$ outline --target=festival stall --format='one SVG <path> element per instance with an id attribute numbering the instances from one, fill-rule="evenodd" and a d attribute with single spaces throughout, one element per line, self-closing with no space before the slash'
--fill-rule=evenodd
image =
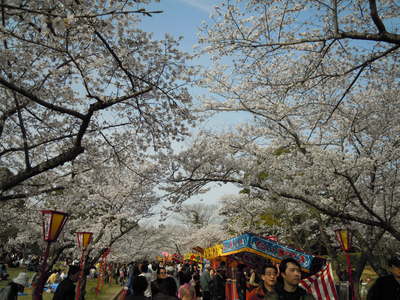
<path id="1" fill-rule="evenodd" d="M 236 268 L 236 261 L 223 254 L 223 244 L 218 244 L 211 247 L 204 249 L 204 258 L 210 262 L 212 269 L 217 269 L 223 262 L 230 268 Z M 226 299 L 230 300 L 234 300 L 238 299 L 238 295 L 236 290 L 236 286 L 235 279 L 229 278 L 226 283 L 225 291 Z"/>
<path id="2" fill-rule="evenodd" d="M 182 263 L 183 261 L 183 256 L 179 254 L 175 253 L 172 256 L 172 262 L 175 264 Z"/>
<path id="3" fill-rule="evenodd" d="M 246 233 L 234 238 L 222 242 L 223 247 L 222 250 L 222 256 L 228 256 L 245 264 L 251 266 L 256 267 L 269 260 L 278 263 L 284 259 L 290 257 L 296 259 L 299 263 L 303 272 L 312 274 L 320 270 L 325 263 L 325 259 L 320 257 L 305 253 L 300 250 L 294 249 L 281 244 L 273 240 L 263 238 L 250 233 Z"/>
<path id="4" fill-rule="evenodd" d="M 203 261 L 203 255 L 199 253 L 195 253 L 192 252 L 184 254 L 184 261 L 192 264 L 194 263 L 201 264 Z"/>
<path id="5" fill-rule="evenodd" d="M 156 260 L 164 265 L 166 265 L 172 263 L 176 264 L 181 263 L 182 263 L 184 258 L 183 257 L 182 255 L 176 253 L 172 254 L 169 253 L 164 251 L 163 253 L 162 251 L 160 256 L 156 256 Z"/>
<path id="6" fill-rule="evenodd" d="M 300 250 L 294 249 L 281 244 L 275 240 L 261 237 L 250 233 L 246 233 L 239 236 L 224 241 L 220 244 L 204 249 L 204 257 L 210 261 L 213 268 L 217 268 L 224 261 L 228 269 L 228 278 L 226 288 L 226 299 L 231 300 L 238 300 L 235 276 L 237 264 L 241 263 L 256 269 L 268 262 L 273 262 L 278 263 L 284 259 L 290 257 L 296 259 L 299 263 L 303 272 L 312 274 L 320 270 L 325 263 L 325 259 L 305 253 Z"/>
<path id="7" fill-rule="evenodd" d="M 216 268 L 218 267 L 221 261 L 226 261 L 226 257 L 222 257 L 222 252 L 223 246 L 222 244 L 218 244 L 211 247 L 205 248 L 204 251 L 204 258 L 209 261 L 210 261 L 211 267 L 215 269 Z"/>

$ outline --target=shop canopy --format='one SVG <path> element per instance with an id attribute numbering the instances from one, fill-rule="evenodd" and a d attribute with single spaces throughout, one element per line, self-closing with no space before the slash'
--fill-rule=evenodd
<path id="1" fill-rule="evenodd" d="M 269 260 L 279 263 L 281 261 L 286 258 L 291 257 L 297 260 L 304 272 L 313 273 L 320 270 L 325 263 L 325 259 L 305 253 L 299 250 L 288 247 L 270 239 L 266 239 L 250 233 L 246 233 L 234 238 L 223 241 L 222 243 L 213 247 L 207 248 L 204 251 L 206 259 L 213 259 L 220 257 L 228 256 L 244 263 L 255 267 L 259 266 Z"/>

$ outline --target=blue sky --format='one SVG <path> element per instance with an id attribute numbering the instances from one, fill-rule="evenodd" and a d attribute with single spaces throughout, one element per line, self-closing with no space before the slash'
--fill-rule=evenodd
<path id="1" fill-rule="evenodd" d="M 146 10 L 160 10 L 164 12 L 160 14 L 154 14 L 153 17 L 144 17 L 142 24 L 145 31 L 154 32 L 155 39 L 162 38 L 166 32 L 176 37 L 183 36 L 182 48 L 184 51 L 191 52 L 193 46 L 196 42 L 196 34 L 200 25 L 203 20 L 207 20 L 216 2 L 211 0 L 162 0 L 158 3 L 154 3 L 150 6 L 146 6 Z"/>
<path id="2" fill-rule="evenodd" d="M 211 0 L 161 0 L 160 3 L 154 3 L 150 6 L 146 6 L 146 10 L 162 10 L 163 14 L 154 14 L 153 17 L 143 17 L 142 27 L 143 30 L 154 33 L 154 38 L 158 39 L 162 39 L 167 32 L 175 37 L 183 36 L 181 44 L 182 50 L 190 53 L 193 51 L 193 47 L 197 42 L 197 35 L 198 29 L 202 21 L 207 21 L 212 11 L 214 6 L 219 1 Z M 231 194 L 236 194 L 239 190 L 231 184 L 226 184 L 221 187 L 213 187 L 210 192 L 200 196 L 189 200 L 188 203 L 199 202 L 201 198 L 205 203 L 215 203 L 222 195 Z M 237 114 L 225 114 L 211 120 L 202 125 L 203 128 L 209 126 L 214 128 L 218 126 L 225 129 L 233 125 L 240 119 Z M 202 64 L 207 63 L 207 59 L 205 56 L 201 61 Z M 199 91 L 193 91 L 195 98 Z"/>
<path id="3" fill-rule="evenodd" d="M 153 15 L 153 17 L 143 17 L 142 29 L 149 32 L 153 32 L 155 39 L 162 39 L 167 33 L 177 38 L 182 36 L 181 49 L 186 52 L 193 53 L 194 51 L 193 47 L 197 44 L 197 36 L 201 22 L 208 22 L 211 14 L 215 5 L 219 4 L 219 1 L 213 0 L 162 0 L 158 3 L 153 3 L 149 6 L 145 6 L 147 10 L 161 10 L 163 13 Z M 241 113 L 222 113 L 217 117 L 213 118 L 201 125 L 201 128 L 218 128 L 228 130 L 233 127 L 239 122 L 248 120 L 248 115 Z M 208 57 L 204 56 L 193 63 L 205 66 L 209 65 Z M 191 91 L 194 98 L 200 95 L 207 95 L 207 90 L 193 89 Z"/>

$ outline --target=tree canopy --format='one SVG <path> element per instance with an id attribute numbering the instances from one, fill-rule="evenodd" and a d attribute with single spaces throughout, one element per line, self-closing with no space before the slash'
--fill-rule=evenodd
<path id="1" fill-rule="evenodd" d="M 85 160 L 100 159 L 91 153 L 90 149 L 98 148 L 104 150 L 101 160 L 108 161 L 107 151 L 118 155 L 122 164 L 126 153 L 169 147 L 171 140 L 181 140 L 195 120 L 190 111 L 191 99 L 187 89 L 195 70 L 186 63 L 190 56 L 178 50 L 178 43 L 170 35 L 159 41 L 152 39 L 152 34 L 141 30 L 139 26 L 141 17 L 149 17 L 159 11 L 147 11 L 144 5 L 150 1 L 44 1 L 1 1 L 0 50 L 0 188 L 2 201 L 30 196 L 65 188 L 65 184 L 59 182 L 60 178 L 69 178 L 79 171 L 73 168 L 71 163 L 80 159 L 85 151 Z"/>
<path id="2" fill-rule="evenodd" d="M 204 110 L 211 113 L 226 112 L 241 112 L 249 114 L 253 121 L 242 125 L 232 132 L 203 132 L 188 150 L 176 156 L 171 166 L 171 185 L 168 190 L 183 194 L 173 199 L 180 201 L 192 194 L 200 192 L 209 182 L 226 182 L 235 183 L 256 195 L 263 192 L 266 198 L 282 201 L 298 201 L 327 215 L 340 219 L 346 224 L 362 224 L 379 232 L 383 230 L 400 242 L 399 191 L 399 145 L 400 127 L 399 118 L 400 106 L 397 95 L 399 87 L 399 53 L 400 42 L 398 17 L 399 7 L 396 1 L 333 1 L 224 1 L 218 6 L 211 22 L 205 24 L 202 29 L 201 41 L 204 52 L 213 55 L 214 64 L 204 72 L 202 84 L 215 94 L 204 98 Z"/>

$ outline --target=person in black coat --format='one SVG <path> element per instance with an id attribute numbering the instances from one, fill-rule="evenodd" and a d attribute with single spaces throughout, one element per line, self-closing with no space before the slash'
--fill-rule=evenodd
<path id="1" fill-rule="evenodd" d="M 70 266 L 69 267 L 68 274 L 67 278 L 62 281 L 61 282 L 58 286 L 54 294 L 53 299 L 54 300 L 68 300 L 75 299 L 75 288 L 76 290 L 75 282 L 77 282 L 79 278 L 80 268 L 77 266 L 72 265 Z"/>
<path id="2" fill-rule="evenodd" d="M 209 286 L 210 290 L 210 292 L 211 300 L 225 300 L 225 286 L 226 284 L 225 269 L 221 268 L 221 267 L 216 269 L 216 273 L 215 274 L 212 278 Z"/>
<path id="3" fill-rule="evenodd" d="M 144 296 L 144 293 L 147 288 L 148 284 L 148 283 L 145 277 L 143 276 L 135 276 L 137 277 L 133 278 L 132 283 L 133 294 L 128 295 L 125 299 L 126 300 L 147 300 L 148 298 Z"/>
<path id="4" fill-rule="evenodd" d="M 381 300 L 385 299 L 396 300 L 400 300 L 400 255 L 396 255 L 391 258 L 388 262 L 389 267 L 390 275 L 384 276 L 377 279 L 373 285 L 368 291 L 367 300 Z"/>
<path id="5" fill-rule="evenodd" d="M 245 265 L 241 264 L 239 264 L 237 269 L 236 276 L 236 285 L 237 291 L 239 298 L 239 300 L 245 300 L 246 298 L 246 288 L 247 290 L 246 283 L 246 278 L 244 272 Z"/>

